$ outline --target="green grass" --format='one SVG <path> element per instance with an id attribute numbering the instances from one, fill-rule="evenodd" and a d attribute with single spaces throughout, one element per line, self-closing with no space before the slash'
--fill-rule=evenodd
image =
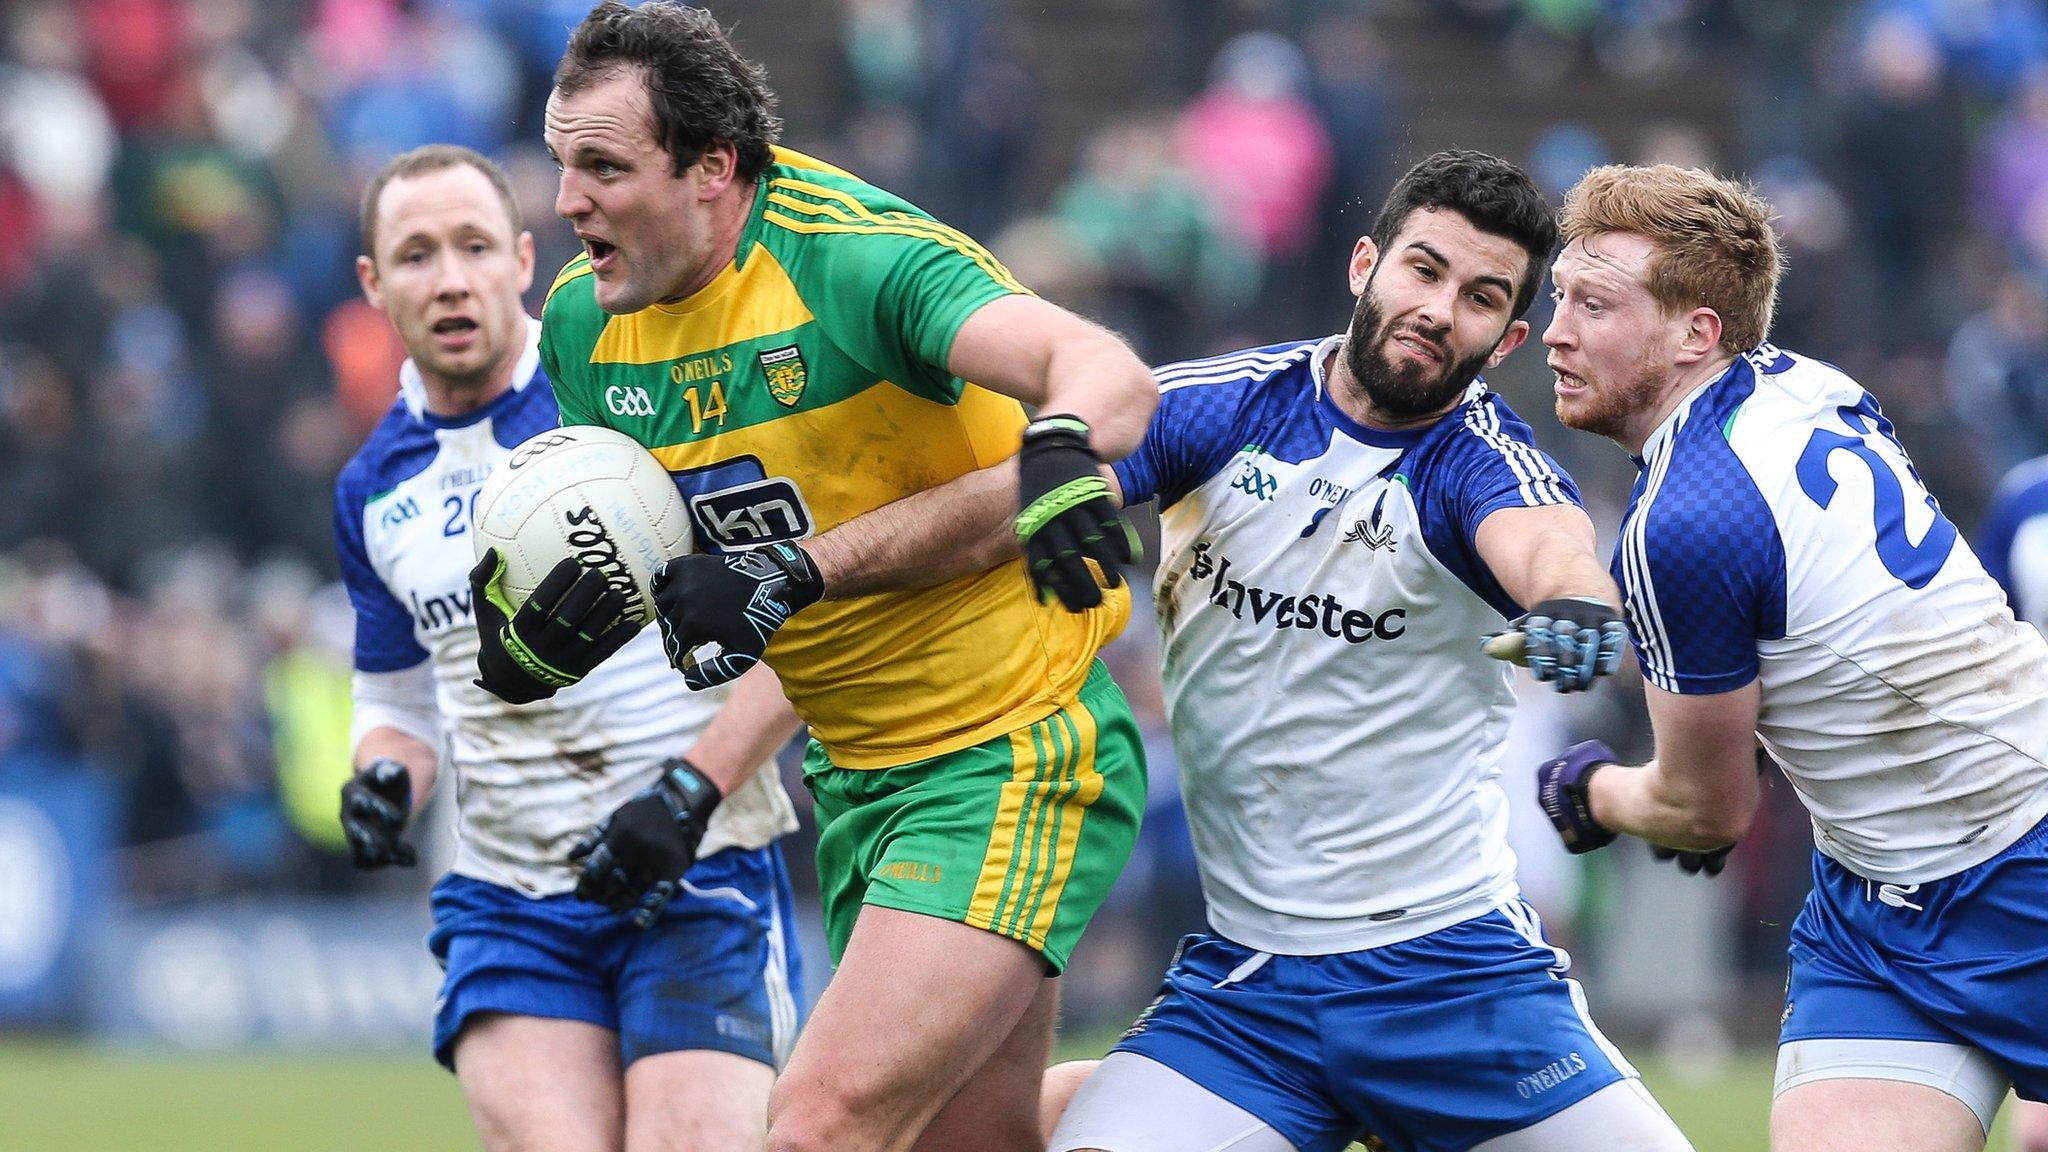
<path id="1" fill-rule="evenodd" d="M 331 1056 L 288 1053 L 205 1057 L 114 1052 L 58 1042 L 0 1043 L 0 1150 L 7 1152 L 256 1152 L 273 1149 L 295 1152 L 447 1152 L 477 1148 L 455 1081 L 424 1056 Z M 1769 1052 L 1744 1053 L 1708 1079 L 1685 1078 L 1653 1065 L 1644 1067 L 1646 1081 L 1700 1152 L 1766 1152 L 1765 1117 L 1772 1067 Z M 1100 1053 L 1106 1041 L 1082 1038 L 1062 1045 L 1061 1058 L 1082 1058 Z"/>

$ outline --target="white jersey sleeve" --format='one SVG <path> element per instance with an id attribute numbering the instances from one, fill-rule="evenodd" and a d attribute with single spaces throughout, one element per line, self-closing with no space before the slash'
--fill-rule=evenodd
<path id="1" fill-rule="evenodd" d="M 357 612 L 355 664 L 358 676 L 384 681 L 408 669 L 431 668 L 431 711 L 438 716 L 445 764 L 452 768 L 459 828 L 455 872 L 541 895 L 568 891 L 576 881 L 565 855 L 580 835 L 657 777 L 662 760 L 686 752 L 729 694 L 725 689 L 693 694 L 668 664 L 655 629 L 646 629 L 583 681 L 531 706 L 509 706 L 475 685 L 477 642 L 467 574 L 473 564 L 470 522 L 476 492 L 515 445 L 559 421 L 552 393 L 531 346 L 517 387 L 462 419 L 444 420 L 425 412 L 410 386 L 337 481 L 335 529 L 345 582 Z M 765 764 L 717 808 L 700 852 L 764 846 L 797 825 L 773 762 Z"/>
<path id="2" fill-rule="evenodd" d="M 1687 399 L 1650 438 L 1614 562 L 1641 664 L 1651 685 L 1676 694 L 1712 694 L 1761 681 L 1759 734 L 1811 811 L 1819 847 L 1862 876 L 1885 882 L 1919 882 L 1953 874 L 1994 855 L 2048 814 L 2048 645 L 2014 620 L 2003 595 L 1925 488 L 1875 400 L 1835 368 L 1764 345 Z"/>

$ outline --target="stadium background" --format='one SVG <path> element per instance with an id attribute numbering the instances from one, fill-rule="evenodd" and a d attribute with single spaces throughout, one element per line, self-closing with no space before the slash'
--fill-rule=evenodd
<path id="1" fill-rule="evenodd" d="M 355 202 L 363 178 L 392 153 L 434 139 L 478 146 L 508 165 L 547 271 L 572 254 L 537 131 L 549 73 L 583 0 L 11 0 L 0 17 L 0 1148 L 471 1147 L 457 1092 L 423 1050 L 435 974 L 419 943 L 432 868 L 360 877 L 339 857 L 334 791 L 346 766 L 348 611 L 329 542 L 331 479 L 393 395 L 397 340 L 354 291 Z M 1342 261 L 1394 175 L 1430 150 L 1469 145 L 1516 158 L 1554 194 L 1601 160 L 1669 160 L 1748 175 L 1778 207 L 1790 261 L 1775 339 L 1844 366 L 1878 394 L 1946 510 L 1968 533 L 2003 468 L 2048 450 L 2048 13 L 2030 0 L 1446 0 L 731 0 L 713 5 L 782 93 L 787 143 L 853 169 L 987 241 L 1026 282 L 1123 330 L 1153 362 L 1336 330 L 1348 316 Z M 1653 867 L 1637 845 L 1571 862 L 1518 813 L 1528 887 L 1589 984 L 1595 1011 L 1652 1076 L 1703 1152 L 1759 1150 L 1787 926 L 1806 888 L 1807 827 L 1781 781 L 1726 876 L 1712 884 Z M 1200 918 L 1156 684 L 1157 649 L 1144 611 L 1110 657 L 1144 721 L 1155 764 L 1153 818 L 1134 863 L 1066 980 L 1072 1052 L 1095 1051 L 1147 996 L 1175 936 Z M 1605 531 L 1633 470 L 1611 446 L 1554 427 L 1540 352 L 1521 352 L 1493 378 L 1579 478 Z M 1512 765 L 1584 736 L 1644 751 L 1639 689 L 1630 682 L 1578 702 L 1528 692 Z M 800 833 L 789 854 L 806 883 L 809 843 Z"/>

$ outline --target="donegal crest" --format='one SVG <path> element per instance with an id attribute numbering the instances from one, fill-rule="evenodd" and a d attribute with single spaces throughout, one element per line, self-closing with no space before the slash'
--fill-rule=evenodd
<path id="1" fill-rule="evenodd" d="M 767 379 L 771 395 L 784 406 L 793 407 L 800 399 L 807 385 L 807 370 L 799 348 L 795 345 L 759 352 L 759 360 Z"/>

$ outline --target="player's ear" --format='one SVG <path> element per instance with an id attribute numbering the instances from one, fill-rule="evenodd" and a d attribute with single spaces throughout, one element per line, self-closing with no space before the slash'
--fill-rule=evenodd
<path id="1" fill-rule="evenodd" d="M 1686 328 L 1680 341 L 1678 362 L 1682 364 L 1696 363 L 1714 355 L 1721 339 L 1723 329 L 1722 320 L 1712 308 L 1696 308 L 1685 318 Z"/>
<path id="2" fill-rule="evenodd" d="M 706 146 L 695 164 L 700 172 L 699 198 L 706 200 L 715 198 L 738 180 L 737 166 L 737 149 L 730 142 L 719 140 Z"/>
<path id="3" fill-rule="evenodd" d="M 1349 263 L 1349 285 L 1353 296 L 1362 296 L 1371 273 L 1379 258 L 1379 250 L 1370 236 L 1361 236 L 1356 244 Z"/>
<path id="4" fill-rule="evenodd" d="M 1496 366 L 1509 354 L 1525 342 L 1531 331 L 1530 325 L 1524 320 L 1516 320 L 1509 325 L 1490 357 L 1486 366 L 1490 369 Z"/>
<path id="5" fill-rule="evenodd" d="M 380 281 L 374 261 L 368 255 L 358 255 L 356 262 L 356 271 L 360 288 L 367 302 L 380 311 L 385 310 L 385 304 L 382 298 Z"/>
<path id="6" fill-rule="evenodd" d="M 535 268 L 535 245 L 530 231 L 522 230 L 515 241 L 515 251 L 519 266 L 518 288 L 522 296 L 532 287 Z"/>

